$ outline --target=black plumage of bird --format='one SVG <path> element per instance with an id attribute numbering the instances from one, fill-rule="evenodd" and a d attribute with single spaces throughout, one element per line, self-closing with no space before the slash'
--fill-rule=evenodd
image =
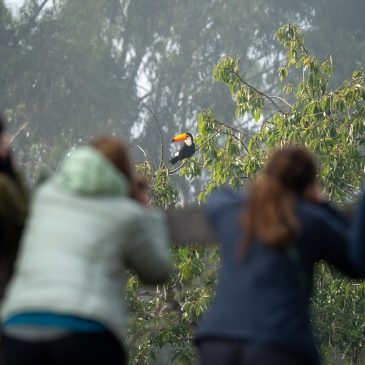
<path id="1" fill-rule="evenodd" d="M 190 157 L 194 155 L 195 151 L 195 145 L 193 142 L 193 137 L 191 133 L 183 133 L 176 136 L 172 139 L 172 142 L 177 142 L 184 141 L 183 145 L 180 149 L 169 161 L 172 165 L 176 164 L 177 162 Z"/>

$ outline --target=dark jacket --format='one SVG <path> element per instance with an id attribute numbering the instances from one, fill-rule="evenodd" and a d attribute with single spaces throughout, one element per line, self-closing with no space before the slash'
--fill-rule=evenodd
<path id="1" fill-rule="evenodd" d="M 257 344 L 285 346 L 306 356 L 315 364 L 320 362 L 310 321 L 309 308 L 309 301 L 312 285 L 313 266 L 317 261 L 324 260 L 334 265 L 341 271 L 353 277 L 359 277 L 358 273 L 354 270 L 348 257 L 347 224 L 346 220 L 328 205 L 312 205 L 300 200 L 296 205 L 296 211 L 301 227 L 301 233 L 294 241 L 292 247 L 281 249 L 269 247 L 256 240 L 253 241 L 244 259 L 239 259 L 237 253 L 243 234 L 239 219 L 244 208 L 245 198 L 243 194 L 237 194 L 227 189 L 213 194 L 208 200 L 205 208 L 207 217 L 217 232 L 220 241 L 221 265 L 215 298 L 197 333 L 197 341 L 207 338 L 214 338 L 244 341 Z"/>
<path id="2" fill-rule="evenodd" d="M 9 174 L 0 172 L 0 303 L 3 296 L 4 289 L 12 273 L 14 261 L 16 256 L 22 231 L 23 229 L 27 213 L 28 205 L 28 201 L 27 194 L 19 176 L 9 176 Z"/>
<path id="3" fill-rule="evenodd" d="M 363 196 L 360 202 L 355 216 L 353 229 L 352 230 L 352 238 L 351 253 L 354 264 L 359 270 L 365 274 L 365 196 Z"/>

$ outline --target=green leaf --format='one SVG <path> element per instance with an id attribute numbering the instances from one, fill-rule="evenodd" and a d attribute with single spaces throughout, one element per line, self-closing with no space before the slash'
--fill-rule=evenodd
<path id="1" fill-rule="evenodd" d="M 247 150 L 248 148 L 248 152 L 251 156 L 253 154 L 252 147 L 253 149 L 254 140 L 251 138 L 248 144 Z"/>
<path id="2" fill-rule="evenodd" d="M 279 67 L 278 71 L 280 79 L 280 81 L 283 81 L 288 75 L 288 71 L 287 67 L 282 66 L 280 67 Z"/>
<path id="3" fill-rule="evenodd" d="M 260 118 L 261 114 L 260 110 L 256 108 L 254 110 L 253 108 L 252 114 L 256 122 L 258 122 Z"/>

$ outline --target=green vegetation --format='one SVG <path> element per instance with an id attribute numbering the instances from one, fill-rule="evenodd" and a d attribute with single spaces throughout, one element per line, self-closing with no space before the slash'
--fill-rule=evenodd
<path id="1" fill-rule="evenodd" d="M 260 171 L 268 154 L 285 143 L 301 143 L 317 154 L 321 166 L 320 179 L 330 199 L 344 206 L 356 200 L 364 171 L 365 93 L 364 74 L 360 66 L 364 56 L 364 2 L 359 0 L 350 5 L 340 0 L 293 1 L 283 0 L 208 1 L 184 0 L 90 0 L 83 2 L 68 0 L 42 1 L 28 0 L 15 17 L 0 0 L 0 80 L 2 87 L 0 103 L 8 118 L 10 130 L 18 134 L 14 144 L 20 163 L 32 182 L 43 168 L 52 170 L 66 149 L 83 142 L 103 131 L 129 137 L 145 151 L 134 149 L 139 171 L 149 177 L 153 194 L 153 204 L 164 208 L 180 204 L 178 185 L 186 198 L 202 200 L 215 187 L 228 184 L 236 189 L 242 187 Z M 173 248 L 175 272 L 169 283 L 163 286 L 146 288 L 132 275 L 128 283 L 127 301 L 132 315 L 128 344 L 131 350 L 131 364 L 190 364 L 195 361 L 191 340 L 198 320 L 207 307 L 214 292 L 219 256 L 215 249 L 198 246 Z M 341 357 L 350 365 L 361 364 L 365 327 L 365 284 L 345 280 L 325 265 L 319 265 L 316 275 L 317 288 L 313 303 L 314 322 L 325 362 L 330 364 Z M 186 160 L 178 170 L 183 177 L 178 180 L 165 163 L 169 157 L 168 145 L 172 134 L 185 130 L 195 132 L 198 151 L 193 159 Z M 273 36 L 276 29 L 289 20 L 302 25 L 308 39 L 308 47 L 298 27 L 285 25 Z M 330 51 L 335 57 L 317 58 L 309 49 L 322 56 Z M 221 56 L 230 52 L 237 56 Z M 359 71 L 349 72 L 358 65 Z M 152 113 L 144 105 L 151 107 Z"/>
<path id="2" fill-rule="evenodd" d="M 222 57 L 213 71 L 214 78 L 225 84 L 230 91 L 235 102 L 235 114 L 242 127 L 232 126 L 216 118 L 212 110 L 205 110 L 197 117 L 199 132 L 196 141 L 199 150 L 196 156 L 182 164 L 181 173 L 191 179 L 199 178 L 203 171 L 209 174 L 206 185 L 198 198 L 203 201 L 206 194 L 215 187 L 228 184 L 235 188 L 243 186 L 260 171 L 267 156 L 276 148 L 289 143 L 301 143 L 317 154 L 320 164 L 320 179 L 330 199 L 342 205 L 350 203 L 356 198 L 365 165 L 363 154 L 365 123 L 365 78 L 363 72 L 356 71 L 336 89 L 330 89 L 329 84 L 333 73 L 331 56 L 319 60 L 305 48 L 303 36 L 297 26 L 287 25 L 278 30 L 276 37 L 286 50 L 286 60 L 278 70 L 278 77 L 283 81 L 283 92 L 286 98 L 267 95 L 248 83 L 241 73 L 238 58 L 229 56 Z M 147 303 L 136 296 L 131 308 L 139 308 L 138 315 L 145 320 L 139 324 L 152 323 L 160 330 L 139 338 L 140 346 L 134 354 L 137 364 L 155 357 L 155 348 L 168 344 L 173 346 L 174 357 L 178 363 L 190 363 L 192 356 L 186 348 L 196 321 L 204 311 L 213 292 L 218 256 L 214 250 L 198 248 L 181 248 L 173 250 L 177 270 L 172 282 L 155 292 L 157 298 Z M 317 289 L 313 302 L 314 324 L 317 330 L 324 360 L 330 365 L 337 358 L 343 358 L 350 364 L 361 364 L 361 348 L 364 339 L 365 321 L 365 284 L 352 282 L 341 277 L 322 263 L 318 268 L 316 276 Z M 155 183 L 158 187 L 159 194 L 164 194 L 165 204 L 170 200 L 176 205 L 176 196 L 170 188 L 160 188 L 161 170 L 157 170 Z M 291 70 L 302 76 L 287 83 Z"/>

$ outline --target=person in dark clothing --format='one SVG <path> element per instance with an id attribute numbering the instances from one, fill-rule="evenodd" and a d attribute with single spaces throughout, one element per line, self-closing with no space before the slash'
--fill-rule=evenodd
<path id="1" fill-rule="evenodd" d="M 16 168 L 13 160 L 10 148 L 10 141 L 8 137 L 5 133 L 5 122 L 0 114 L 0 306 L 3 298 L 5 288 L 13 272 L 14 263 L 18 251 L 19 243 L 27 214 L 28 202 L 27 193 L 21 177 Z M 3 349 L 1 336 L 0 332 L 0 364 L 3 364 Z"/>
<path id="2" fill-rule="evenodd" d="M 253 182 L 247 195 L 225 188 L 214 193 L 208 198 L 205 208 L 206 216 L 216 231 L 220 242 L 221 264 L 215 297 L 197 332 L 195 340 L 199 351 L 201 365 L 284 365 L 319 364 L 320 360 L 310 322 L 309 303 L 312 287 L 313 268 L 316 262 L 324 260 L 351 277 L 360 277 L 361 273 L 354 269 L 348 254 L 348 221 L 322 198 L 316 177 L 317 171 L 313 158 L 304 148 L 297 146 L 288 146 L 274 153 L 260 177 Z"/>
<path id="3" fill-rule="evenodd" d="M 22 231 L 24 226 L 28 208 L 28 195 L 24 184 L 21 177 L 16 168 L 10 148 L 10 139 L 5 133 L 5 122 L 0 114 L 0 304 L 3 296 L 4 289 L 13 271 L 13 266 L 17 252 Z"/>
<path id="4" fill-rule="evenodd" d="M 354 223 L 352 231 L 352 237 L 351 254 L 354 264 L 361 272 L 365 273 L 365 224 L 364 226 L 365 218 L 365 195 L 363 195 L 362 199 L 361 199 L 355 215 Z"/>
<path id="5" fill-rule="evenodd" d="M 18 249 L 20 239 L 27 213 L 28 203 L 28 198 L 26 190 L 21 177 L 16 168 L 11 154 L 9 138 L 4 132 L 5 122 L 0 114 L 0 304 L 2 299 L 5 287 L 12 274 L 13 266 Z"/>

